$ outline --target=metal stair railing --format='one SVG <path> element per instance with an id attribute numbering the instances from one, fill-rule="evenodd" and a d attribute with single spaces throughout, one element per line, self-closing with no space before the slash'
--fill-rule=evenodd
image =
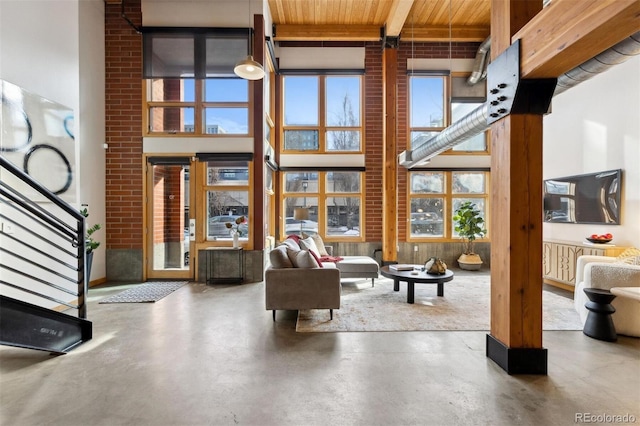
<path id="1" fill-rule="evenodd" d="M 85 238 L 86 227 L 85 218 L 79 211 L 30 177 L 0 154 L 0 250 L 0 294 L 47 309 L 58 311 L 64 306 L 77 313 L 78 318 L 87 319 L 86 297 L 89 277 L 85 275 L 86 263 Z M 70 314 L 66 308 L 64 313 Z"/>

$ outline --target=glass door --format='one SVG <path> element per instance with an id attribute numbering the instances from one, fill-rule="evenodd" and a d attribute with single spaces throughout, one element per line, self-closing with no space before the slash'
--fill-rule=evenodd
<path id="1" fill-rule="evenodd" d="M 148 279 L 166 278 L 181 279 L 193 279 L 193 272 L 191 255 L 195 229 L 190 229 L 191 212 L 190 207 L 190 161 L 189 157 L 181 158 L 150 157 L 148 161 L 147 174 L 147 232 L 146 267 Z"/>

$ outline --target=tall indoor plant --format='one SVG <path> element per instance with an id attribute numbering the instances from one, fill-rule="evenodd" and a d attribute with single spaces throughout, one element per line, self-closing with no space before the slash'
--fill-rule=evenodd
<path id="1" fill-rule="evenodd" d="M 484 225 L 484 220 L 481 215 L 481 211 L 477 208 L 476 204 L 470 201 L 466 201 L 459 206 L 456 210 L 453 219 L 455 226 L 455 230 L 463 240 L 464 244 L 464 253 L 458 258 L 458 262 L 461 269 L 470 270 L 479 270 L 482 264 L 482 261 L 479 255 L 474 252 L 474 242 L 477 237 L 481 238 L 485 236 L 487 231 Z"/>

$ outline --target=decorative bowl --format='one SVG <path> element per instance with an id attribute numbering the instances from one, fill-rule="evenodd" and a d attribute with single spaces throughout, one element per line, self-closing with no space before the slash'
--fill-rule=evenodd
<path id="1" fill-rule="evenodd" d="M 587 236 L 586 240 L 592 243 L 599 244 L 603 244 L 608 243 L 612 241 L 612 239 L 596 239 L 588 237 Z"/>

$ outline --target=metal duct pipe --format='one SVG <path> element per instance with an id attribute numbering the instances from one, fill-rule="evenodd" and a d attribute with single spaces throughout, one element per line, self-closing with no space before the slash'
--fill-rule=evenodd
<path id="1" fill-rule="evenodd" d="M 487 37 L 481 44 L 478 49 L 476 55 L 474 63 L 472 72 L 467 81 L 468 85 L 474 85 L 485 78 L 486 78 L 487 68 L 489 62 L 488 57 L 491 46 L 491 37 Z"/>
<path id="2" fill-rule="evenodd" d="M 403 161 L 401 165 L 407 168 L 413 167 L 428 160 L 458 144 L 463 142 L 488 129 L 487 121 L 488 117 L 488 102 L 485 103 L 445 129 L 410 152 L 411 161 Z M 608 69 L 612 66 L 623 62 L 640 53 L 640 31 L 559 77 L 554 96 Z M 403 153 L 399 155 L 406 159 L 407 154 Z"/>
<path id="3" fill-rule="evenodd" d="M 603 72 L 616 65 L 626 61 L 632 56 L 640 54 L 640 32 L 638 32 L 575 68 L 560 76 L 558 80 L 554 95 L 555 96 L 580 83 L 589 79 L 594 76 Z"/>

